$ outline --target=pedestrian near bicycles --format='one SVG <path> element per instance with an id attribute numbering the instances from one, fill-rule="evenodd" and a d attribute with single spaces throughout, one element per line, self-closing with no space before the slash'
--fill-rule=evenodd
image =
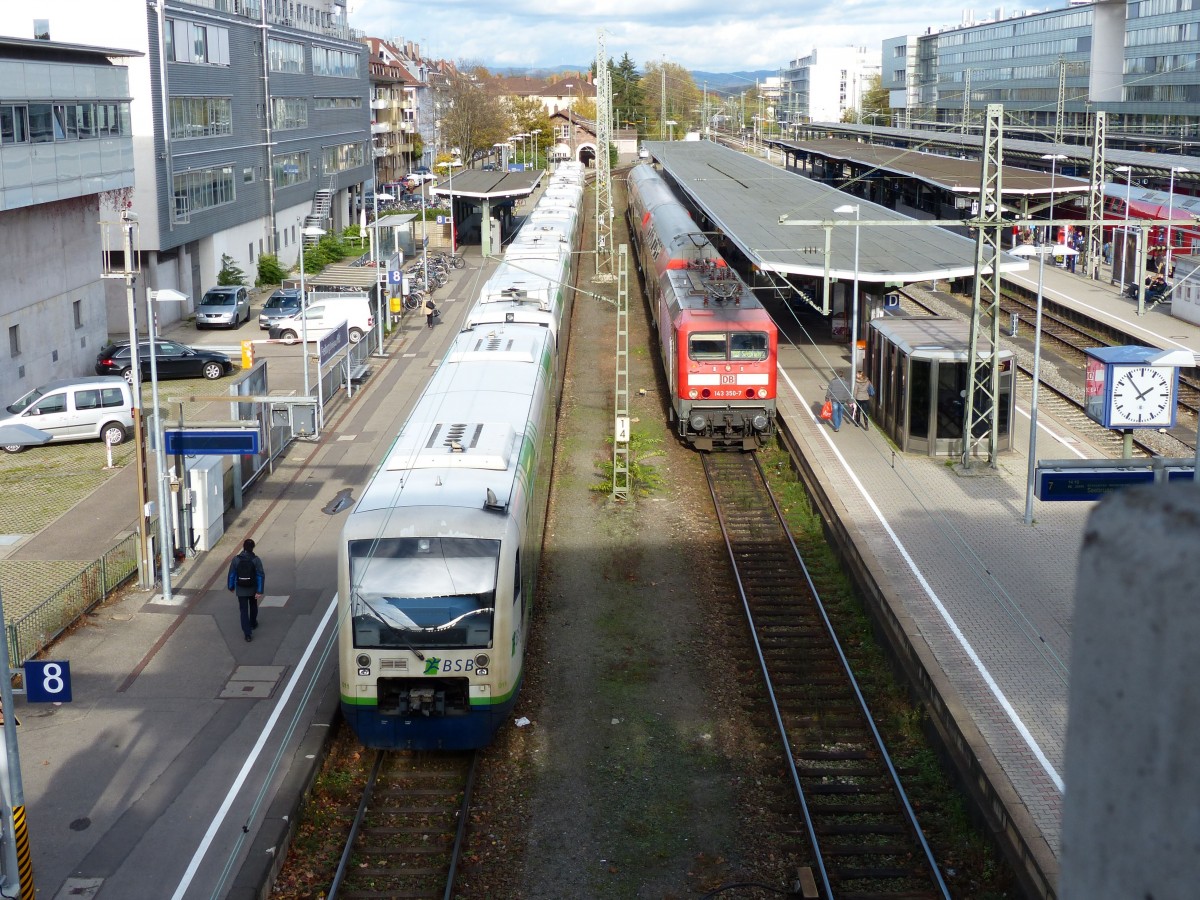
<path id="1" fill-rule="evenodd" d="M 422 301 L 421 310 L 425 314 L 427 321 L 427 328 L 434 328 L 434 320 L 437 310 L 430 297 L 426 296 Z"/>
<path id="2" fill-rule="evenodd" d="M 231 560 L 227 581 L 227 588 L 236 594 L 239 604 L 241 628 L 246 642 L 252 642 L 252 633 L 258 626 L 257 618 L 258 604 L 262 597 L 265 584 L 265 572 L 261 559 L 254 553 L 255 543 L 252 539 L 245 539 L 242 551 Z"/>

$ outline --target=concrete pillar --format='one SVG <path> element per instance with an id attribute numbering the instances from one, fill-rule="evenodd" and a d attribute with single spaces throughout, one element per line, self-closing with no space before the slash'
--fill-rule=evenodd
<path id="1" fill-rule="evenodd" d="M 1200 771 L 1196 749 L 1200 744 L 1200 618 L 1196 549 L 1200 544 L 1200 487 L 1172 484 L 1124 489 L 1103 501 L 1089 517 L 1080 557 L 1073 625 L 1065 778 L 1065 797 L 1060 897 L 1066 900 L 1194 897 L 1200 883 Z"/>

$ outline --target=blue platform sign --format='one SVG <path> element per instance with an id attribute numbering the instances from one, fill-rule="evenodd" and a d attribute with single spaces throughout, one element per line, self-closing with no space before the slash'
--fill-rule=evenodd
<path id="1" fill-rule="evenodd" d="M 1160 458 L 1156 464 L 1147 460 L 1144 465 L 1136 461 L 1104 461 L 1114 464 L 1106 467 L 1037 465 L 1035 495 L 1040 501 L 1095 501 L 1123 488 L 1143 484 L 1190 481 L 1194 479 L 1194 467 L 1183 460 L 1171 460 L 1165 466 Z"/>
<path id="2" fill-rule="evenodd" d="M 387 280 L 389 285 L 400 285 L 402 282 L 402 270 L 389 270 L 387 274 Z"/>
<path id="3" fill-rule="evenodd" d="M 260 453 L 260 437 L 258 431 L 249 429 L 223 430 L 166 430 L 164 434 L 164 449 L 167 454 L 197 456 L 204 455 L 252 455 Z"/>
<path id="4" fill-rule="evenodd" d="M 70 702 L 72 698 L 69 661 L 30 660 L 23 665 L 27 702 Z"/>

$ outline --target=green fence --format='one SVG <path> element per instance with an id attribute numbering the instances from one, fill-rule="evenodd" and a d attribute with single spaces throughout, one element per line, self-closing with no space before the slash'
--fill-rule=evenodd
<path id="1" fill-rule="evenodd" d="M 34 608 L 9 622 L 7 628 L 11 664 L 15 669 L 32 658 L 113 591 L 137 573 L 138 536 L 136 532 L 124 538 L 97 560 L 89 564 Z"/>

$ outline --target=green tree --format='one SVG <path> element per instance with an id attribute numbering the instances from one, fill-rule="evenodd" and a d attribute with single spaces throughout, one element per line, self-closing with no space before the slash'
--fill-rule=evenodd
<path id="1" fill-rule="evenodd" d="M 550 119 L 543 104 L 536 98 L 510 98 L 507 102 L 511 130 L 508 136 L 521 133 L 537 136 L 536 146 L 539 156 L 544 156 L 552 142 L 551 138 L 553 131 Z M 531 136 L 527 141 L 527 152 L 532 153 L 534 149 L 534 142 Z"/>
<path id="2" fill-rule="evenodd" d="M 222 254 L 221 259 L 222 265 L 217 277 L 217 283 L 221 286 L 240 286 L 245 284 L 245 274 L 243 270 L 237 266 L 236 262 L 232 257 L 227 254 Z"/>
<path id="3" fill-rule="evenodd" d="M 843 114 L 842 122 L 859 122 L 871 124 L 887 124 L 891 121 L 890 92 L 882 86 L 881 74 L 876 73 L 868 76 L 862 97 L 860 110 L 847 109 Z"/>
<path id="4" fill-rule="evenodd" d="M 616 65 L 609 59 L 610 78 L 612 85 L 614 122 L 614 128 L 635 128 L 641 137 L 646 137 L 648 119 L 646 102 L 641 83 L 642 77 L 627 52 Z"/>
<path id="5" fill-rule="evenodd" d="M 508 110 L 492 86 L 486 68 L 464 66 L 449 78 L 443 96 L 442 132 L 448 148 L 458 148 L 464 161 L 470 161 L 476 153 L 491 150 L 493 144 L 507 139 L 510 135 Z"/>
<path id="6" fill-rule="evenodd" d="M 647 133 L 651 138 L 668 137 L 671 129 L 665 126 L 665 121 L 674 121 L 673 131 L 678 139 L 686 131 L 698 128 L 702 93 L 695 83 L 690 73 L 677 63 L 661 61 L 647 63 L 640 85 L 644 95 L 647 115 Z"/>

